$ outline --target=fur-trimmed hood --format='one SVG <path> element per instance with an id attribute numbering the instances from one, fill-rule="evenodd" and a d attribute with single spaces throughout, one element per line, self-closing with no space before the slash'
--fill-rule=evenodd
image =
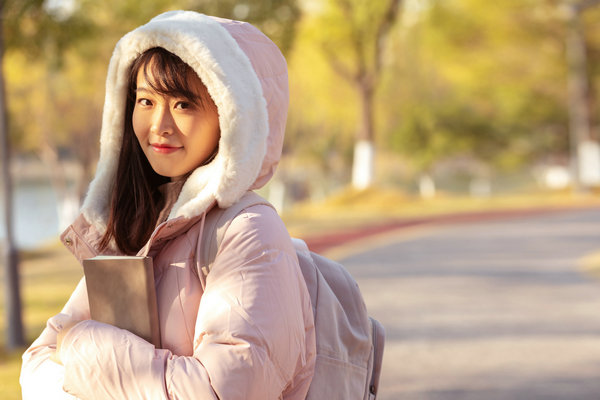
<path id="1" fill-rule="evenodd" d="M 237 201 L 247 190 L 261 188 L 273 175 L 281 154 L 289 98 L 286 62 L 276 45 L 257 29 L 248 23 L 211 17 L 188 11 L 172 11 L 160 15 L 124 36 L 117 44 L 109 64 L 100 143 L 100 157 L 95 178 L 92 182 L 82 208 L 85 218 L 101 230 L 106 226 L 112 184 L 115 179 L 123 131 L 128 74 L 131 63 L 143 52 L 154 47 L 161 47 L 175 54 L 193 68 L 207 88 L 218 109 L 221 134 L 218 153 L 213 161 L 196 169 L 188 178 L 170 214 L 170 219 L 182 216 L 190 218 L 203 214 L 215 201 L 221 207 L 228 207 Z"/>

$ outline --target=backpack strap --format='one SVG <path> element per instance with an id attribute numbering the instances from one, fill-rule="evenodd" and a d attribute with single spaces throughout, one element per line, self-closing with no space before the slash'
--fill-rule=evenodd
<path id="1" fill-rule="evenodd" d="M 234 218 L 246 209 L 252 206 L 259 205 L 266 205 L 274 208 L 268 201 L 252 191 L 248 191 L 238 201 L 228 208 L 223 208 L 215 207 L 207 214 L 202 233 L 202 237 L 197 246 L 196 255 L 200 269 L 197 274 L 206 278 L 211 269 L 224 236 Z"/>

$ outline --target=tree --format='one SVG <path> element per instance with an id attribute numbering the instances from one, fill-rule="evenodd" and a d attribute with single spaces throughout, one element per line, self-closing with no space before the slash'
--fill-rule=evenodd
<path id="1" fill-rule="evenodd" d="M 8 137 L 8 128 L 6 118 L 4 76 L 2 68 L 0 68 L 0 159 L 2 163 L 2 175 L 3 215 L 5 222 L 4 242 L 1 249 L 3 253 L 5 297 L 7 349 L 12 350 L 24 344 L 24 340 L 21 310 L 20 282 L 18 270 L 18 257 L 13 235 L 12 224 L 12 178 L 10 172 L 10 149 Z M 2 66 L 4 50 L 2 25 L 5 2 L 0 1 L 0 66 Z"/>
<path id="2" fill-rule="evenodd" d="M 589 81 L 587 69 L 587 46 L 581 14 L 590 8 L 600 4 L 600 0 L 584 0 L 579 2 L 569 1 L 562 4 L 566 19 L 567 28 L 566 37 L 566 57 L 568 68 L 569 109 L 569 124 L 571 155 L 571 166 L 574 185 L 576 190 L 581 190 L 582 185 L 600 184 L 600 156 L 597 142 L 591 140 L 590 129 L 591 120 L 589 106 Z M 592 157 L 587 156 L 586 149 L 596 150 Z"/>
<path id="3" fill-rule="evenodd" d="M 7 3 L 7 25 L 4 30 L 8 36 L 6 66 L 11 100 L 9 109 L 12 117 L 10 127 L 12 139 L 17 146 L 34 153 L 48 166 L 49 176 L 58 199 L 57 206 L 60 227 L 64 228 L 67 220 L 71 220 L 79 207 L 79 201 L 85 189 L 84 179 L 91 173 L 94 157 L 88 154 L 97 147 L 85 140 L 94 133 L 94 127 L 93 119 L 78 121 L 79 112 L 73 112 L 72 106 L 61 110 L 61 106 L 67 103 L 75 104 L 73 94 L 79 91 L 67 77 L 79 51 L 78 45 L 97 36 L 99 31 L 83 8 L 87 2 L 67 1 L 63 2 L 34 0 L 17 1 L 12 0 Z M 78 165 L 83 172 L 75 184 L 76 190 L 71 190 L 65 172 L 62 158 L 59 154 L 69 148 L 75 149 L 71 154 L 80 155 Z M 79 131 L 86 134 L 71 137 L 68 130 L 79 121 Z M 82 108 L 94 103 L 89 96 L 80 102 Z M 92 75 L 93 67 L 88 67 L 88 80 Z M 83 56 L 77 61 L 82 64 Z"/>
<path id="4" fill-rule="evenodd" d="M 397 151 L 414 162 L 420 173 L 428 173 L 443 159 L 467 157 L 496 171 L 516 170 L 538 162 L 553 162 L 564 159 L 568 151 L 568 121 L 565 82 L 567 71 L 564 61 L 564 24 L 554 16 L 556 5 L 547 1 L 511 0 L 495 3 L 478 0 L 454 0 L 450 1 L 432 1 L 417 20 L 393 45 L 394 53 L 403 53 L 389 69 L 396 71 L 395 76 L 386 76 L 381 95 L 384 106 L 383 115 L 391 129 L 387 131 L 389 141 Z M 393 110 L 385 104 L 393 102 Z"/>
<path id="5" fill-rule="evenodd" d="M 374 117 L 375 113 L 374 104 L 375 91 L 380 80 L 383 67 L 383 58 L 388 36 L 400 13 L 400 0 L 391 0 L 384 2 L 374 2 L 366 0 L 332 0 L 328 5 L 328 9 L 321 15 L 319 24 L 321 48 L 332 69 L 353 86 L 358 96 L 360 119 L 358 125 L 354 155 L 352 181 L 354 187 L 365 188 L 372 184 L 374 173 L 374 148 L 375 130 Z"/>
<path id="6" fill-rule="evenodd" d="M 378 87 L 374 100 L 377 117 L 374 122 L 379 149 L 393 149 L 406 166 L 406 173 L 417 175 L 437 175 L 455 159 L 470 168 L 466 173 L 474 178 L 493 179 L 496 174 L 529 172 L 537 165 L 565 165 L 569 157 L 569 99 L 567 95 L 568 66 L 565 61 L 567 26 L 558 9 L 565 0 L 506 0 L 496 3 L 483 0 L 407 0 L 403 5 L 402 17 L 388 36 Z M 354 72 L 356 67 L 350 31 L 354 21 L 344 16 L 337 0 L 328 3 L 312 3 L 299 26 L 298 40 L 290 58 L 290 77 L 292 96 L 287 141 L 288 151 L 316 147 L 314 159 L 324 162 L 336 151 L 349 159 L 348 137 L 360 120 L 354 111 L 361 106 L 355 84 L 347 85 L 349 73 L 340 70 Z M 591 7 L 581 14 L 582 33 L 586 48 L 589 89 L 585 100 L 590 109 L 591 138 L 598 137 L 598 92 L 600 84 L 600 31 L 592 28 L 600 22 L 600 7 Z M 376 15 L 382 15 L 387 2 L 372 2 L 367 6 L 380 11 L 362 12 L 364 20 L 377 21 Z"/>

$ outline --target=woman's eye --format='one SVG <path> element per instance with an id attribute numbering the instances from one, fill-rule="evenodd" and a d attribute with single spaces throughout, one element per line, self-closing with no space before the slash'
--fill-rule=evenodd
<path id="1" fill-rule="evenodd" d="M 175 108 L 178 109 L 183 110 L 192 108 L 192 104 L 189 102 L 184 101 L 180 101 L 175 104 Z"/>
<path id="2" fill-rule="evenodd" d="M 153 103 L 149 100 L 144 98 L 139 98 L 137 102 L 142 106 L 151 106 L 152 104 Z"/>

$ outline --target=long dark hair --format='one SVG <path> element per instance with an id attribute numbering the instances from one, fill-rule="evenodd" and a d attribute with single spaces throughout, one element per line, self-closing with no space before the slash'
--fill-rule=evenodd
<path id="1" fill-rule="evenodd" d="M 126 254 L 136 254 L 149 239 L 155 227 L 158 216 L 164 205 L 164 200 L 159 189 L 160 185 L 169 182 L 169 178 L 157 174 L 150 165 L 135 135 L 132 123 L 132 118 L 136 97 L 137 73 L 142 69 L 151 88 L 159 94 L 182 97 L 191 102 L 203 106 L 207 105 L 206 97 L 208 93 L 197 94 L 189 89 L 188 78 L 195 72 L 177 56 L 162 48 L 157 47 L 145 51 L 132 63 L 129 73 L 129 79 L 122 144 L 116 176 L 110 201 L 110 211 L 106 231 L 100 243 L 100 250 L 106 249 L 113 237 L 119 250 Z M 154 79 L 148 79 L 150 69 Z"/>

